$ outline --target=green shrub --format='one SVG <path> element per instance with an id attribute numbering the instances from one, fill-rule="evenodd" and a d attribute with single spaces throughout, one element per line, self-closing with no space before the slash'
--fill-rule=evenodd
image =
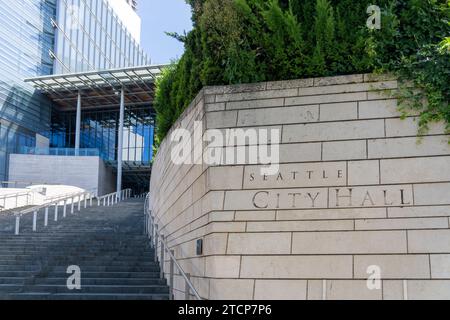
<path id="1" fill-rule="evenodd" d="M 446 40 L 450 33 L 450 2 L 434 0 L 399 0 L 390 2 L 383 10 L 383 27 L 380 32 L 372 32 L 369 39 L 373 45 L 371 56 L 374 61 L 374 68 L 382 72 L 391 72 L 406 82 L 413 81 L 414 87 L 421 90 L 413 90 L 405 86 L 401 91 L 400 105 L 405 117 L 412 109 L 420 112 L 419 127 L 419 134 L 426 133 L 430 122 L 439 121 L 445 121 L 447 132 L 450 132 L 450 109 L 449 105 L 450 91 L 450 52 L 446 46 Z"/>
<path id="2" fill-rule="evenodd" d="M 181 59 L 165 72 L 158 82 L 155 104 L 157 115 L 157 141 L 161 141 L 171 126 L 203 86 L 247 83 L 370 72 L 392 72 L 401 79 L 413 81 L 419 91 L 412 91 L 405 87 L 402 91 L 401 107 L 405 115 L 412 108 L 420 111 L 420 131 L 425 131 L 430 122 L 443 120 L 450 124 L 449 95 L 450 49 L 449 0 L 378 0 L 376 4 L 382 8 L 382 30 L 369 30 L 366 25 L 368 6 L 373 3 L 369 0 L 188 0 L 192 7 L 194 28 L 187 36 L 171 35 L 184 42 L 185 52 Z M 424 104 L 424 96 L 429 103 Z"/>

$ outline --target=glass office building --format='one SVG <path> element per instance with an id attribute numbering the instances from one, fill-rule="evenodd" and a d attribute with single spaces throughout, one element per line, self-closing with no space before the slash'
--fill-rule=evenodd
<path id="1" fill-rule="evenodd" d="M 152 147 L 154 138 L 154 115 L 145 107 L 130 107 L 125 110 L 124 128 L 123 161 L 140 163 L 143 165 L 150 165 L 153 155 Z M 93 111 L 87 111 L 82 113 L 81 133 L 81 144 L 82 148 L 93 149 L 98 149 L 102 158 L 109 163 L 115 163 L 117 152 L 117 136 L 119 120 L 119 114 L 117 110 L 105 110 L 97 111 Z M 64 113 L 55 113 L 53 117 L 52 126 L 52 138 L 51 143 L 53 147 L 60 148 L 64 148 L 75 144 L 75 133 L 76 119 L 75 112 L 66 112 Z"/>
<path id="2" fill-rule="evenodd" d="M 112 6 L 105 0 L 60 0 L 58 3 L 55 23 L 56 33 L 56 47 L 54 53 L 56 74 L 80 72 L 84 71 L 120 68 L 150 64 L 150 60 L 126 27 L 113 10 Z"/>
<path id="3" fill-rule="evenodd" d="M 61 108 L 56 101 L 51 101 L 22 80 L 26 78 L 60 74 L 70 74 L 96 70 L 106 70 L 145 65 L 152 63 L 139 44 L 139 39 L 124 20 L 120 18 L 116 8 L 110 2 L 119 0 L 0 0 L 0 120 L 0 180 L 7 180 L 8 164 L 8 153 L 18 152 L 21 146 L 35 147 L 37 137 L 48 137 L 48 147 L 75 148 L 75 114 L 73 110 Z M 82 114 L 81 148 L 96 148 L 107 163 L 113 166 L 117 158 L 117 145 L 119 106 L 103 107 L 96 110 L 95 106 Z M 126 113 L 123 150 L 123 161 L 149 165 L 152 156 L 154 116 L 151 105 L 126 106 Z"/>
<path id="4" fill-rule="evenodd" d="M 21 146 L 34 146 L 36 142 L 36 134 L 48 135 L 50 127 L 51 105 L 46 98 L 36 93 L 31 85 L 24 84 L 23 79 L 28 77 L 53 74 L 53 60 L 48 52 L 54 48 L 54 37 L 55 31 L 52 25 L 52 20 L 56 14 L 56 0 L 0 0 L 0 180 L 7 180 L 8 158 L 9 153 L 17 152 Z"/>

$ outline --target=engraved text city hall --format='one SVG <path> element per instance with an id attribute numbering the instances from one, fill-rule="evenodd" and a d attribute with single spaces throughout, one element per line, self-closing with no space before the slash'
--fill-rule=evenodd
<path id="1" fill-rule="evenodd" d="M 413 205 L 412 186 L 406 185 L 348 186 L 347 172 L 345 163 L 323 163 L 321 164 L 298 164 L 282 165 L 278 174 L 272 176 L 260 174 L 256 167 L 246 171 L 244 177 L 244 188 L 253 191 L 249 194 L 252 206 L 256 209 L 301 209 L 324 208 L 351 208 L 366 207 L 409 206 Z"/>

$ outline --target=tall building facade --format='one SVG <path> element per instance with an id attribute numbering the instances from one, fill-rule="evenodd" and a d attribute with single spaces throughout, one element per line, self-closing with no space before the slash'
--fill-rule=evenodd
<path id="1" fill-rule="evenodd" d="M 122 17 L 123 13 L 119 10 L 131 10 L 123 5 L 126 0 L 59 0 L 54 24 L 56 32 L 55 50 L 52 54 L 55 60 L 55 70 L 56 74 L 127 67 L 150 64 L 150 60 L 139 45 L 139 36 L 134 34 L 131 25 L 137 20 L 140 24 L 140 20 L 135 12 L 129 13 L 129 17 Z"/>
<path id="2" fill-rule="evenodd" d="M 126 1 L 133 9 L 133 10 L 137 11 L 137 0 L 126 0 Z"/>
<path id="3" fill-rule="evenodd" d="M 68 74 L 96 70 L 114 69 L 151 64 L 149 58 L 140 46 L 140 18 L 134 10 L 133 1 L 118 0 L 0 0 L 0 173 L 0 180 L 8 180 L 8 154 L 18 152 L 23 147 L 51 147 L 74 148 L 74 117 L 73 112 L 61 110 L 54 104 L 23 81 L 26 78 L 55 74 Z M 117 150 L 117 129 L 118 110 L 112 109 L 107 112 L 92 110 L 82 116 L 82 148 L 98 148 L 105 160 L 115 162 L 113 150 Z M 142 105 L 139 109 L 127 108 L 126 133 L 124 147 L 125 159 L 149 163 L 152 156 L 153 132 L 153 123 L 150 109 Z"/>
<path id="4" fill-rule="evenodd" d="M 54 39 L 55 31 L 52 25 L 52 20 L 56 16 L 57 0 L 0 0 L 0 180 L 7 179 L 9 153 L 17 152 L 21 146 L 35 146 L 37 134 L 48 135 L 50 127 L 51 111 L 51 105 L 49 101 L 35 92 L 32 86 L 23 83 L 23 79 L 28 77 L 53 74 L 54 62 L 49 53 L 54 47 Z"/>

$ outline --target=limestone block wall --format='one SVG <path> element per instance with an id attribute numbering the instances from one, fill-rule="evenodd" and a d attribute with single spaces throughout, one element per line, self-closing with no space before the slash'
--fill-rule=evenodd
<path id="1" fill-rule="evenodd" d="M 397 106 L 397 80 L 367 74 L 335 77 L 204 88 L 172 129 L 183 128 L 193 132 L 195 123 L 202 129 L 202 134 L 193 134 L 192 151 L 200 144 L 204 153 L 221 150 L 221 162 L 213 165 L 201 163 L 202 155 L 195 151 L 194 164 L 177 165 L 170 161 L 174 143 L 170 141 L 170 134 L 162 144 L 154 164 L 151 183 L 151 205 L 161 230 L 185 271 L 191 274 L 194 285 L 204 299 L 405 299 L 450 298 L 450 135 L 444 135 L 444 124 L 433 124 L 425 137 L 417 138 L 417 119 L 413 116 L 401 121 Z M 272 141 L 279 150 L 279 169 L 275 175 L 262 174 L 264 166 L 261 158 L 251 159 L 249 153 L 253 146 L 249 141 L 233 141 L 227 134 L 230 129 L 280 130 L 280 142 Z M 210 130 L 223 133 L 227 138 L 225 147 L 213 146 L 203 140 Z M 232 151 L 248 152 L 248 158 L 231 160 Z M 366 279 L 381 276 L 380 286 L 370 286 Z M 185 288 L 182 279 L 177 275 L 175 285 L 177 291 Z M 203 239 L 203 253 L 196 255 L 196 242 Z M 177 292 L 176 298 L 183 298 L 182 292 Z"/>

